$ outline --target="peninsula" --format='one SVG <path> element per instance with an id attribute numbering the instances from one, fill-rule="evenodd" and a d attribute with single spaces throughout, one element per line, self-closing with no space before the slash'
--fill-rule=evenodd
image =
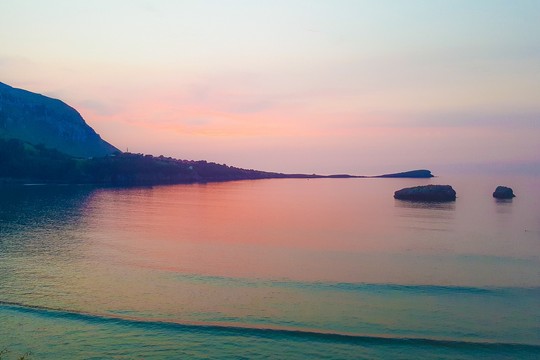
<path id="1" fill-rule="evenodd" d="M 90 127 L 76 110 L 60 100 L 12 87 L 0 82 L 0 183 L 53 183 L 119 185 L 149 185 L 278 178 L 359 178 L 374 177 L 389 178 L 396 177 L 419 178 L 428 178 L 433 176 L 429 170 L 419 170 L 375 176 L 362 176 L 343 174 L 332 175 L 304 174 L 288 174 L 240 168 L 206 161 L 182 160 L 169 157 L 122 152 L 104 140 Z"/>

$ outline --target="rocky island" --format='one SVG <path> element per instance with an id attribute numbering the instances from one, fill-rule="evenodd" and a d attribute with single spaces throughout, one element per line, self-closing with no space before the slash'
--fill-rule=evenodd
<path id="1" fill-rule="evenodd" d="M 456 197 L 456 193 L 454 189 L 449 185 L 426 185 L 424 186 L 418 186 L 414 187 L 406 188 L 399 190 L 394 193 L 394 198 L 399 200 L 420 201 L 434 201 L 438 202 L 451 201 L 455 201 Z"/>
<path id="2" fill-rule="evenodd" d="M 381 178 L 430 178 L 434 177 L 430 170 L 422 169 L 418 170 L 415 170 L 403 172 L 388 174 L 376 176 L 374 177 Z"/>
<path id="3" fill-rule="evenodd" d="M 497 199 L 511 199 L 515 197 L 515 195 L 513 192 L 512 188 L 511 188 L 504 186 L 497 186 L 497 187 L 493 194 L 493 197 Z"/>

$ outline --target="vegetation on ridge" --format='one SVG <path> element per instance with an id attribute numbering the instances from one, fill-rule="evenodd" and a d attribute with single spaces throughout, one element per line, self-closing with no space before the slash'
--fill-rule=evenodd
<path id="1" fill-rule="evenodd" d="M 354 178 L 363 176 L 341 175 L 324 175 L 287 174 L 239 168 L 205 161 L 182 160 L 174 159 L 169 157 L 117 152 L 109 156 L 90 158 L 79 158 L 70 156 L 56 150 L 48 148 L 43 145 L 33 145 L 18 139 L 0 139 L 0 182 L 17 183 L 47 183 L 125 185 L 152 185 L 237 180 L 280 178 Z M 418 170 L 403 173 L 391 174 L 391 177 L 432 177 L 431 173 L 427 170 Z M 375 177 L 387 177 L 383 175 Z"/>
<path id="2" fill-rule="evenodd" d="M 81 183 L 116 185 L 145 185 L 183 183 L 285 177 L 283 174 L 243 169 L 205 161 L 177 160 L 169 157 L 127 153 L 118 152 L 108 156 L 92 158 L 76 158 L 62 153 L 54 149 L 49 149 L 42 145 L 32 145 L 17 139 L 0 139 L 0 178 L 5 182 Z"/>

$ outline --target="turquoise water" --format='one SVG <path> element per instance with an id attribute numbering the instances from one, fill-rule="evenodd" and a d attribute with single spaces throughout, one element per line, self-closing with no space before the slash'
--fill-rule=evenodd
<path id="1" fill-rule="evenodd" d="M 502 184 L 513 186 L 518 197 L 511 201 L 495 201 L 490 194 L 502 179 L 478 178 L 439 178 L 428 180 L 390 179 L 271 180 L 123 189 L 102 189 L 80 186 L 28 186 L 0 188 L 0 348 L 7 347 L 13 356 L 31 351 L 36 359 L 287 358 L 448 358 L 538 358 L 540 349 L 540 195 L 532 191 L 540 185 L 538 178 L 506 178 Z M 424 183 L 451 183 L 458 193 L 458 200 L 451 204 L 413 204 L 392 199 L 394 189 Z"/>
<path id="2" fill-rule="evenodd" d="M 3 304 L 1 310 L 3 329 L 2 338 L 21 353 L 30 348 L 36 358 L 65 359 L 137 359 L 220 358 L 243 358 L 247 359 L 266 358 L 323 358 L 327 359 L 372 358 L 410 359 L 425 358 L 450 359 L 477 359 L 481 357 L 495 359 L 537 358 L 540 347 L 527 345 L 497 343 L 493 344 L 417 339 L 406 339 L 381 337 L 336 335 L 313 332 L 269 330 L 265 329 L 212 326 L 195 326 L 170 323 L 128 320 L 84 314 L 23 307 Z"/>

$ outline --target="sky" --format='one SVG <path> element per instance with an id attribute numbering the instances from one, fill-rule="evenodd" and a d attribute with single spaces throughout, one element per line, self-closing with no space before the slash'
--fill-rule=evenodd
<path id="1" fill-rule="evenodd" d="M 202 159 L 242 167 L 272 171 L 328 174 L 339 173 L 370 175 L 425 167 L 438 174 L 450 171 L 493 171 L 540 172 L 540 0 L 419 1 L 377 0 L 242 0 L 92 0 L 3 0 L 0 4 L 0 82 L 60 99 L 77 109 L 85 119 L 102 137 L 124 151 L 198 160 Z"/>

